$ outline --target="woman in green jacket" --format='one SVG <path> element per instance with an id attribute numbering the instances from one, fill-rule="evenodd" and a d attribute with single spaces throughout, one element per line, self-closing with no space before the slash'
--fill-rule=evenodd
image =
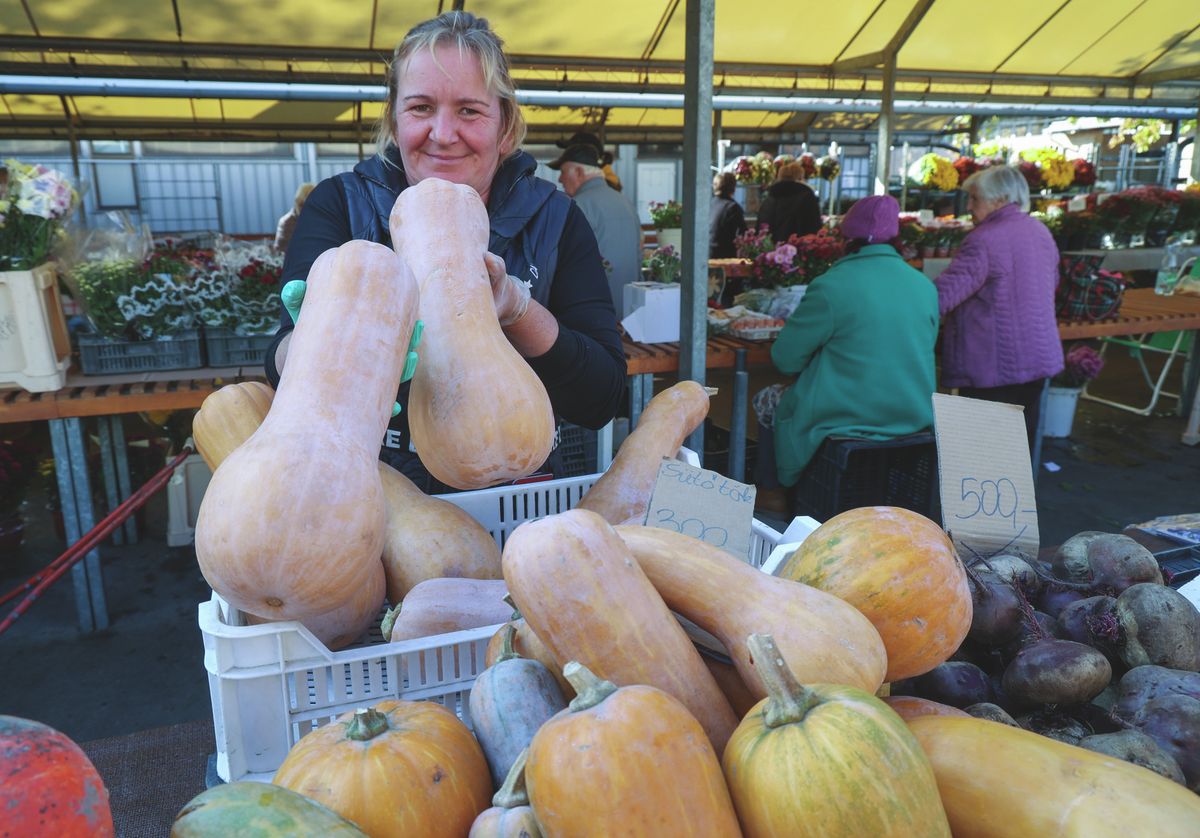
<path id="1" fill-rule="evenodd" d="M 792 486 L 825 439 L 830 436 L 888 439 L 922 431 L 933 424 L 931 396 L 936 389 L 934 350 L 939 321 L 937 288 L 920 272 L 907 265 L 890 242 L 898 236 L 899 205 L 891 196 L 872 196 L 853 204 L 840 229 L 849 242 L 846 255 L 813 282 L 772 346 L 771 359 L 780 372 L 799 376 L 781 397 L 775 412 L 774 443 L 779 483 Z"/>

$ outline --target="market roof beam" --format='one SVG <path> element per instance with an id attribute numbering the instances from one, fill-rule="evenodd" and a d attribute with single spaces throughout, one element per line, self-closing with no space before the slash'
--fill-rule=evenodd
<path id="1" fill-rule="evenodd" d="M 843 73 L 878 67 L 886 60 L 887 53 L 882 50 L 845 59 L 841 59 L 830 65 L 830 70 L 835 73 Z"/>
<path id="2" fill-rule="evenodd" d="M 1132 78 L 1134 83 L 1140 86 L 1151 86 L 1173 81 L 1200 81 L 1200 63 L 1186 66 L 1160 70 L 1143 72 Z"/>

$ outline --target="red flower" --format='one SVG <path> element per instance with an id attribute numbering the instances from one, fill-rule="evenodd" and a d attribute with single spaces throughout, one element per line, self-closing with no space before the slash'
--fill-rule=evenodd
<path id="1" fill-rule="evenodd" d="M 1096 180 L 1096 173 L 1094 165 L 1085 159 L 1080 158 L 1073 161 L 1075 172 L 1073 184 L 1079 186 L 1090 186 L 1095 184 Z"/>

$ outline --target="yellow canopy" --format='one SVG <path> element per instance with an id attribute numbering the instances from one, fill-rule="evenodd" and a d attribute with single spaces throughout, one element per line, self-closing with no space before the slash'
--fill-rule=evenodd
<path id="1" fill-rule="evenodd" d="M 278 1 L 260 5 L 231 0 L 176 0 L 173 4 L 112 0 L 11 0 L 0 7 L 0 136 L 66 137 L 211 138 L 356 141 L 370 137 L 386 60 L 407 29 L 451 3 Z M 882 90 L 882 56 L 896 49 L 896 99 L 911 111 L 921 104 L 1030 102 L 1061 106 L 1063 115 L 1082 105 L 1195 108 L 1200 97 L 1200 5 L 1192 0 L 1015 0 L 998 5 L 969 0 L 847 0 L 834 4 L 779 2 L 744 4 L 723 0 L 716 7 L 714 92 L 719 95 L 789 97 L 813 104 L 766 105 L 756 110 L 732 110 L 717 102 L 724 136 L 769 138 L 798 128 L 869 128 Z M 505 41 L 522 91 L 678 93 L 682 91 L 685 23 L 684 0 L 611 0 L 598 4 L 502 0 L 466 0 L 465 9 L 488 19 Z M 368 85 L 374 95 L 348 95 L 341 101 L 219 96 L 103 96 L 70 89 L 58 94 L 16 85 L 18 81 L 80 78 Z M 558 139 L 584 123 L 604 126 L 610 140 L 678 140 L 683 111 L 664 107 L 590 107 L 526 105 L 532 140 Z M 902 118 L 926 128 L 950 117 L 925 112 Z"/>

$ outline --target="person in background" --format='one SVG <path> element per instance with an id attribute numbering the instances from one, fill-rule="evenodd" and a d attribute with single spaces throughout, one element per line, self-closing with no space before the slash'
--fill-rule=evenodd
<path id="1" fill-rule="evenodd" d="M 932 283 L 920 272 L 906 264 L 892 243 L 899 235 L 899 205 L 891 196 L 872 196 L 857 201 L 842 220 L 841 231 L 848 240 L 847 255 L 814 280 L 771 347 L 771 360 L 780 372 L 798 377 L 781 395 L 774 409 L 774 446 L 778 483 L 793 486 L 824 440 L 831 435 L 887 440 L 925 430 L 933 424 L 931 396 L 935 389 L 934 347 L 938 329 L 938 294 Z"/>
<path id="2" fill-rule="evenodd" d="M 747 228 L 742 208 L 733 197 L 736 187 L 736 177 L 730 171 L 714 176 L 713 189 L 714 196 L 710 205 L 710 220 L 709 224 L 710 240 L 709 259 L 733 258 L 737 255 L 734 239 Z"/>
<path id="3" fill-rule="evenodd" d="M 769 186 L 758 211 L 757 222 L 758 226 L 767 225 L 775 244 L 786 242 L 791 235 L 806 235 L 815 233 L 821 228 L 822 222 L 819 202 L 813 190 L 804 183 L 804 170 L 800 161 L 789 161 L 780 167 L 775 183 Z"/>
<path id="4" fill-rule="evenodd" d="M 624 286 L 639 279 L 641 266 L 642 232 L 636 209 L 627 197 L 608 186 L 601 165 L 601 152 L 588 139 L 574 145 L 568 145 L 557 159 L 549 163 L 548 167 L 560 171 L 559 179 L 565 193 L 572 198 L 590 224 L 608 271 L 608 284 L 615 313 L 623 312 Z"/>
<path id="5" fill-rule="evenodd" d="M 293 327 L 291 309 L 301 312 L 302 283 L 319 254 L 355 238 L 390 244 L 389 216 L 400 192 L 423 179 L 438 178 L 472 187 L 482 198 L 490 220 L 489 254 L 480 254 L 490 279 L 499 322 L 506 338 L 544 383 L 556 414 L 575 424 L 598 430 L 614 417 L 625 385 L 626 366 L 603 263 L 588 221 L 578 207 L 552 184 L 535 176 L 536 160 L 520 149 L 526 131 L 502 43 L 483 18 L 454 10 L 414 26 L 397 47 L 387 73 L 387 99 L 379 123 L 375 156 L 317 185 L 307 201 L 286 256 L 282 274 L 285 307 L 281 328 L 266 357 L 266 375 L 277 386 Z M 401 406 L 382 442 L 381 457 L 427 492 L 449 491 L 430 476 L 410 446 L 407 405 L 409 384 L 403 383 L 396 399 Z M 555 471 L 557 451 L 543 470 Z"/>
<path id="6" fill-rule="evenodd" d="M 609 186 L 617 191 L 622 191 L 622 183 L 612 168 L 613 156 L 610 152 L 605 151 L 601 140 L 593 133 L 580 131 L 575 133 L 566 141 L 556 141 L 556 145 L 562 150 L 577 145 L 591 145 L 596 149 L 600 167 Z"/>
<path id="7" fill-rule="evenodd" d="M 945 388 L 957 388 L 960 396 L 1022 405 L 1031 452 L 1036 441 L 1042 393 L 1046 380 L 1064 369 L 1064 358 L 1056 324 L 1054 295 L 1058 279 L 1059 254 L 1053 238 L 1046 226 L 1029 215 L 1029 184 L 1015 167 L 994 166 L 971 175 L 962 186 L 968 194 L 968 209 L 976 224 L 947 268 L 936 279 L 939 307 L 944 323 L 941 383 Z"/>
<path id="8" fill-rule="evenodd" d="M 313 183 L 302 183 L 295 192 L 293 207 L 279 219 L 273 246 L 275 250 L 282 252 L 286 251 L 294 232 L 302 209 L 309 195 L 315 187 Z"/>

